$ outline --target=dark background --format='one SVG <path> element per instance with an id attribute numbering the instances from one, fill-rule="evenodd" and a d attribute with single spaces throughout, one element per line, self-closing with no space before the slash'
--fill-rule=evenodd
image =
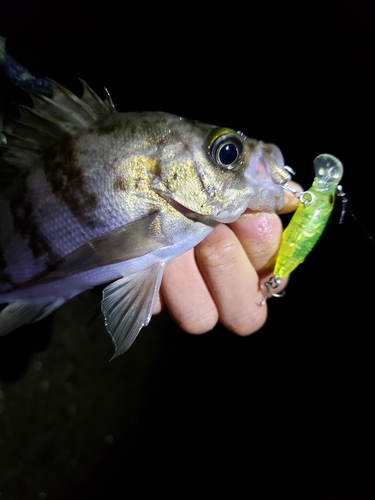
<path id="1" fill-rule="evenodd" d="M 101 320 L 90 322 L 100 303 L 100 296 L 90 291 L 72 300 L 47 319 L 0 339 L 0 496 L 2 500 L 88 498 L 138 497 L 147 490 L 179 498 L 186 493 L 215 496 L 218 492 L 231 498 L 269 496 L 273 492 L 318 499 L 375 498 L 374 418 L 374 245 L 349 215 L 339 226 L 339 203 L 322 238 L 305 263 L 294 272 L 284 299 L 269 302 L 269 320 L 263 329 L 247 339 L 234 336 L 219 326 L 205 336 L 190 336 L 178 330 L 165 313 L 155 317 L 126 354 L 109 363 L 113 348 Z M 50 77 L 79 93 L 78 76 L 85 80 L 103 97 L 102 86 L 108 87 L 118 111 L 160 110 L 241 130 L 249 136 L 279 145 L 287 163 L 297 171 L 295 179 L 308 188 L 313 178 L 312 160 L 320 153 L 332 153 L 341 159 L 346 170 L 342 181 L 352 210 L 374 235 L 374 92 L 375 6 L 371 1 L 282 2 L 182 3 L 124 3 L 104 2 L 97 6 L 90 2 L 17 2 L 0 7 L 0 35 L 7 37 L 7 51 L 36 75 Z"/>

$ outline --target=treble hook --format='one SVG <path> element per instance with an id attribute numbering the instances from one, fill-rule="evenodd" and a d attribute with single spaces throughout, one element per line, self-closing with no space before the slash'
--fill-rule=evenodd
<path id="1" fill-rule="evenodd" d="M 273 297 L 280 298 L 284 296 L 285 295 L 285 291 L 284 291 L 280 293 L 275 293 L 271 291 L 275 289 L 280 285 L 281 281 L 277 276 L 271 276 L 271 278 L 262 285 L 266 288 L 266 292 L 263 299 L 258 305 L 263 306 L 267 300 L 268 299 Z"/>

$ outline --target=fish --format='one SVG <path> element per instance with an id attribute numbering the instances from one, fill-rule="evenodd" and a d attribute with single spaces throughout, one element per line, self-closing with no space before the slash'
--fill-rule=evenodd
<path id="1" fill-rule="evenodd" d="M 264 285 L 266 289 L 266 295 L 261 304 L 262 306 L 268 296 L 281 296 L 270 291 L 276 289 L 282 280 L 287 277 L 303 262 L 313 249 L 322 235 L 334 208 L 336 196 L 341 196 L 346 203 L 345 192 L 340 184 L 344 171 L 342 162 L 336 157 L 330 154 L 320 154 L 315 158 L 313 163 L 315 175 L 312 186 L 301 194 L 291 190 L 299 198 L 301 202 L 283 232 L 280 246 L 274 268 L 274 274 Z M 284 189 L 288 190 L 288 185 L 284 184 Z"/>
<path id="2" fill-rule="evenodd" d="M 219 224 L 235 222 L 246 209 L 276 212 L 285 204 L 282 185 L 290 179 L 279 147 L 250 138 L 230 128 L 206 124 L 164 112 L 118 112 L 107 89 L 103 100 L 82 79 L 83 95 L 79 97 L 53 80 L 45 79 L 51 92 L 39 91 L 38 86 L 29 85 L 23 88 L 33 101 L 30 105 L 18 104 L 19 117 L 8 119 L 1 148 L 0 171 L 0 304 L 6 304 L 0 313 L 0 335 L 4 335 L 23 325 L 39 321 L 76 295 L 97 285 L 104 285 L 101 307 L 106 328 L 114 344 L 114 357 L 123 353 L 131 346 L 141 329 L 149 323 L 154 309 L 166 263 L 197 245 Z"/>

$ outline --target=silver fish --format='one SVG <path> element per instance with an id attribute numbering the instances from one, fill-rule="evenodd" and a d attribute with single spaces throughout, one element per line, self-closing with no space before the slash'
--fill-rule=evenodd
<path id="1" fill-rule="evenodd" d="M 283 207 L 283 192 L 281 184 L 290 178 L 277 147 L 248 138 L 242 133 L 160 112 L 119 113 L 115 109 L 108 92 L 104 101 L 82 80 L 83 94 L 81 99 L 54 81 L 48 80 L 54 94 L 51 98 L 34 89 L 26 89 L 33 101 L 33 107 L 19 105 L 20 118 L 9 120 L 1 162 L 0 219 L 0 303 L 7 304 L 0 314 L 0 336 L 22 325 L 40 320 L 74 296 L 97 285 L 110 283 L 103 291 L 102 308 L 106 327 L 114 343 L 116 356 L 128 349 L 143 326 L 148 324 L 156 302 L 165 264 L 196 245 L 206 237 L 216 224 L 234 222 L 246 209 L 276 211 Z"/>

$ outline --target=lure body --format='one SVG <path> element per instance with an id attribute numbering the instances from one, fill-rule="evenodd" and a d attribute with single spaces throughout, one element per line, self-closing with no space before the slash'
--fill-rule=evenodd
<path id="1" fill-rule="evenodd" d="M 305 195 L 310 192 L 310 199 L 300 204 L 290 222 L 283 233 L 282 240 L 274 271 L 275 278 L 282 279 L 287 277 L 298 265 L 302 263 L 313 248 L 322 234 L 332 212 L 336 195 L 336 191 L 343 174 L 343 167 L 340 161 L 332 155 L 322 154 L 317 157 L 314 161 L 314 167 L 316 176 L 312 185 Z"/>

